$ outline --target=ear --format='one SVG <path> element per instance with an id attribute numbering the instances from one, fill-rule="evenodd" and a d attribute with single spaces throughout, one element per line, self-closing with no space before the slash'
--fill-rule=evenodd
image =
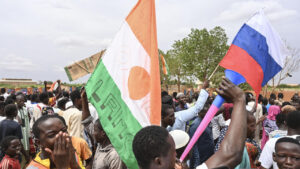
<path id="1" fill-rule="evenodd" d="M 154 161 L 153 159 L 155 165 L 157 166 L 161 166 L 162 165 L 162 161 L 159 157 L 155 157 Z"/>
<path id="2" fill-rule="evenodd" d="M 40 145 L 40 143 L 41 143 L 39 139 L 35 138 L 35 140 L 34 140 L 36 144 Z"/>

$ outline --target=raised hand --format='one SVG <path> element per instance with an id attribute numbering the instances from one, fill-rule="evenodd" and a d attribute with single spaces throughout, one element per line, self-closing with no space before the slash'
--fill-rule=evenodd
<path id="1" fill-rule="evenodd" d="M 44 150 L 50 154 L 50 157 L 52 161 L 53 161 L 57 169 L 65 169 L 69 168 L 69 165 L 72 158 L 72 155 L 70 149 L 71 145 L 71 141 L 69 136 L 68 135 L 68 134 L 61 132 L 59 132 L 56 136 L 55 140 L 54 147 L 53 151 L 48 148 L 47 148 Z"/>
<path id="2" fill-rule="evenodd" d="M 219 88 L 216 89 L 217 93 L 222 96 L 225 100 L 235 102 L 241 99 L 245 99 L 245 97 L 244 93 L 239 87 L 234 84 L 229 80 L 227 78 L 223 78 L 223 79 L 219 87 Z"/>

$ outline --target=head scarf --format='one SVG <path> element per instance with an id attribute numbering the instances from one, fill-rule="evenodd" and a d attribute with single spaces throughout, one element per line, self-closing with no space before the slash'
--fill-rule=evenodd
<path id="1" fill-rule="evenodd" d="M 273 105 L 269 107 L 268 114 L 267 118 L 274 121 L 277 119 L 275 119 L 276 117 L 280 112 L 280 107 L 275 105 Z"/>

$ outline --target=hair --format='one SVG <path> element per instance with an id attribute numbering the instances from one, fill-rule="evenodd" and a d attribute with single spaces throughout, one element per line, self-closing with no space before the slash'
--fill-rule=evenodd
<path id="1" fill-rule="evenodd" d="M 174 97 L 172 98 L 176 98 L 177 96 L 177 92 L 173 92 L 172 96 Z"/>
<path id="2" fill-rule="evenodd" d="M 287 101 L 283 102 L 281 107 L 283 107 L 287 105 L 291 105 L 291 103 L 289 102 L 285 102 Z"/>
<path id="3" fill-rule="evenodd" d="M 63 91 L 63 97 L 69 98 L 69 92 Z"/>
<path id="4" fill-rule="evenodd" d="M 12 94 L 10 95 L 6 98 L 6 100 L 10 100 L 8 99 L 13 100 L 14 103 L 16 100 L 16 95 L 14 94 Z"/>
<path id="5" fill-rule="evenodd" d="M 69 99 L 67 98 L 63 98 L 61 99 L 57 102 L 57 106 L 60 110 L 61 108 L 62 110 L 63 106 L 64 108 Z"/>
<path id="6" fill-rule="evenodd" d="M 38 102 L 38 95 L 36 94 L 32 94 L 30 98 L 31 102 Z"/>
<path id="7" fill-rule="evenodd" d="M 17 106 L 14 104 L 10 104 L 5 106 L 4 110 L 6 117 L 14 117 L 15 113 L 16 115 L 17 110 Z"/>
<path id="8" fill-rule="evenodd" d="M 44 92 L 39 95 L 39 99 L 42 103 L 46 102 L 47 99 L 49 99 L 48 93 L 46 92 Z"/>
<path id="9" fill-rule="evenodd" d="M 277 144 L 285 142 L 297 144 L 299 147 L 300 145 L 299 135 L 296 139 L 291 137 L 284 137 L 280 138 L 276 141 L 275 148 L 275 152 L 276 150 Z"/>
<path id="10" fill-rule="evenodd" d="M 6 105 L 10 104 L 14 104 L 14 100 L 10 98 L 7 98 L 5 102 Z"/>
<path id="11" fill-rule="evenodd" d="M 163 157 L 167 156 L 169 150 L 170 150 L 171 146 L 167 141 L 169 134 L 167 130 L 159 126 L 147 126 L 139 131 L 135 136 L 133 140 L 132 146 L 134 154 L 137 160 L 138 164 L 141 168 L 145 169 L 149 168 L 151 161 L 157 157 L 163 156 Z"/>
<path id="12" fill-rule="evenodd" d="M 1 88 L 1 94 L 3 94 L 7 91 L 6 90 L 5 88 Z"/>
<path id="13" fill-rule="evenodd" d="M 161 97 L 167 96 L 168 94 L 168 92 L 166 91 L 162 91 L 161 93 Z"/>
<path id="14" fill-rule="evenodd" d="M 5 152 L 8 148 L 10 146 L 11 142 L 12 141 L 16 139 L 20 140 L 19 139 L 19 138 L 15 136 L 7 136 L 2 140 L 1 145 L 1 150 L 4 154 Z"/>
<path id="15" fill-rule="evenodd" d="M 54 97 L 54 96 L 53 92 L 47 92 L 49 97 Z"/>
<path id="16" fill-rule="evenodd" d="M 163 118 L 167 116 L 167 110 L 170 109 L 174 109 L 172 105 L 166 104 L 162 104 L 161 114 L 162 118 Z"/>
<path id="17" fill-rule="evenodd" d="M 4 96 L 0 96 L 0 101 L 5 101 L 5 100 Z"/>
<path id="18" fill-rule="evenodd" d="M 5 102 L 1 101 L 0 102 L 0 109 L 4 109 L 6 105 Z"/>
<path id="19" fill-rule="evenodd" d="M 70 97 L 74 105 L 76 99 L 80 99 L 81 97 L 80 91 L 78 90 L 73 90 L 75 91 L 71 92 Z"/>
<path id="20" fill-rule="evenodd" d="M 272 93 L 271 93 L 269 98 L 271 99 L 271 98 L 275 100 L 276 100 L 276 94 Z"/>
<path id="21" fill-rule="evenodd" d="M 286 114 L 282 113 L 279 113 L 276 117 L 276 123 L 277 125 L 281 125 L 285 123 L 286 119 Z"/>
<path id="22" fill-rule="evenodd" d="M 278 93 L 278 99 L 281 98 L 281 100 L 284 96 L 283 93 Z"/>
<path id="23" fill-rule="evenodd" d="M 300 129 L 300 122 L 299 124 L 300 118 L 300 111 L 294 111 L 289 113 L 288 112 L 286 123 L 287 121 L 287 126 L 292 129 Z"/>
<path id="24" fill-rule="evenodd" d="M 40 127 L 39 129 L 40 124 L 44 122 L 49 119 L 54 118 L 59 119 L 66 127 L 67 125 L 65 119 L 61 116 L 54 114 L 56 115 L 46 115 L 42 116 L 38 119 L 37 120 L 33 125 L 32 130 L 33 133 L 36 138 L 39 138 L 40 134 Z"/>
<path id="25" fill-rule="evenodd" d="M 162 104 L 166 104 L 173 105 L 173 98 L 169 95 L 165 95 L 167 96 L 163 96 L 162 99 Z"/>
<path id="26" fill-rule="evenodd" d="M 262 103 L 265 105 L 269 104 L 268 103 L 268 99 L 267 98 L 263 98 Z"/>
<path id="27" fill-rule="evenodd" d="M 258 103 L 261 103 L 263 100 L 263 96 L 260 94 L 259 93 L 258 99 Z"/>

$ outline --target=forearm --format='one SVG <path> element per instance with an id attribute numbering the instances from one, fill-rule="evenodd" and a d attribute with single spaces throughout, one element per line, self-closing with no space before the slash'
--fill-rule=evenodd
<path id="1" fill-rule="evenodd" d="M 82 121 L 89 117 L 90 116 L 91 116 L 89 108 L 87 99 L 82 99 Z"/>
<path id="2" fill-rule="evenodd" d="M 207 91 L 203 89 L 202 89 L 200 93 L 196 103 L 195 106 L 192 107 L 186 110 L 184 110 L 176 113 L 180 114 L 178 116 L 183 123 L 184 123 L 189 121 L 195 117 L 199 115 L 198 114 L 203 108 L 206 102 L 209 95 Z"/>
<path id="3" fill-rule="evenodd" d="M 222 166 L 228 166 L 229 168 L 233 168 L 240 163 L 240 161 L 242 157 L 242 153 L 243 153 L 246 136 L 247 124 L 247 114 L 245 108 L 245 98 L 243 97 L 239 97 L 234 103 L 233 112 L 231 118 L 231 123 L 226 134 L 224 139 L 221 144 L 220 149 L 220 150 L 216 152 L 216 154 L 211 157 L 206 163 L 209 168 L 212 168 Z"/>
<path id="4" fill-rule="evenodd" d="M 242 98 L 237 100 L 234 104 L 233 111 L 231 119 L 231 123 L 226 134 L 223 142 L 222 142 L 220 151 L 223 153 L 228 155 L 230 159 L 227 160 L 232 160 L 232 166 L 228 167 L 233 168 L 240 163 L 240 159 L 241 159 L 244 148 L 246 138 L 247 124 L 247 114 L 245 108 L 245 100 L 246 99 Z M 239 113 L 242 112 L 244 113 Z"/>

